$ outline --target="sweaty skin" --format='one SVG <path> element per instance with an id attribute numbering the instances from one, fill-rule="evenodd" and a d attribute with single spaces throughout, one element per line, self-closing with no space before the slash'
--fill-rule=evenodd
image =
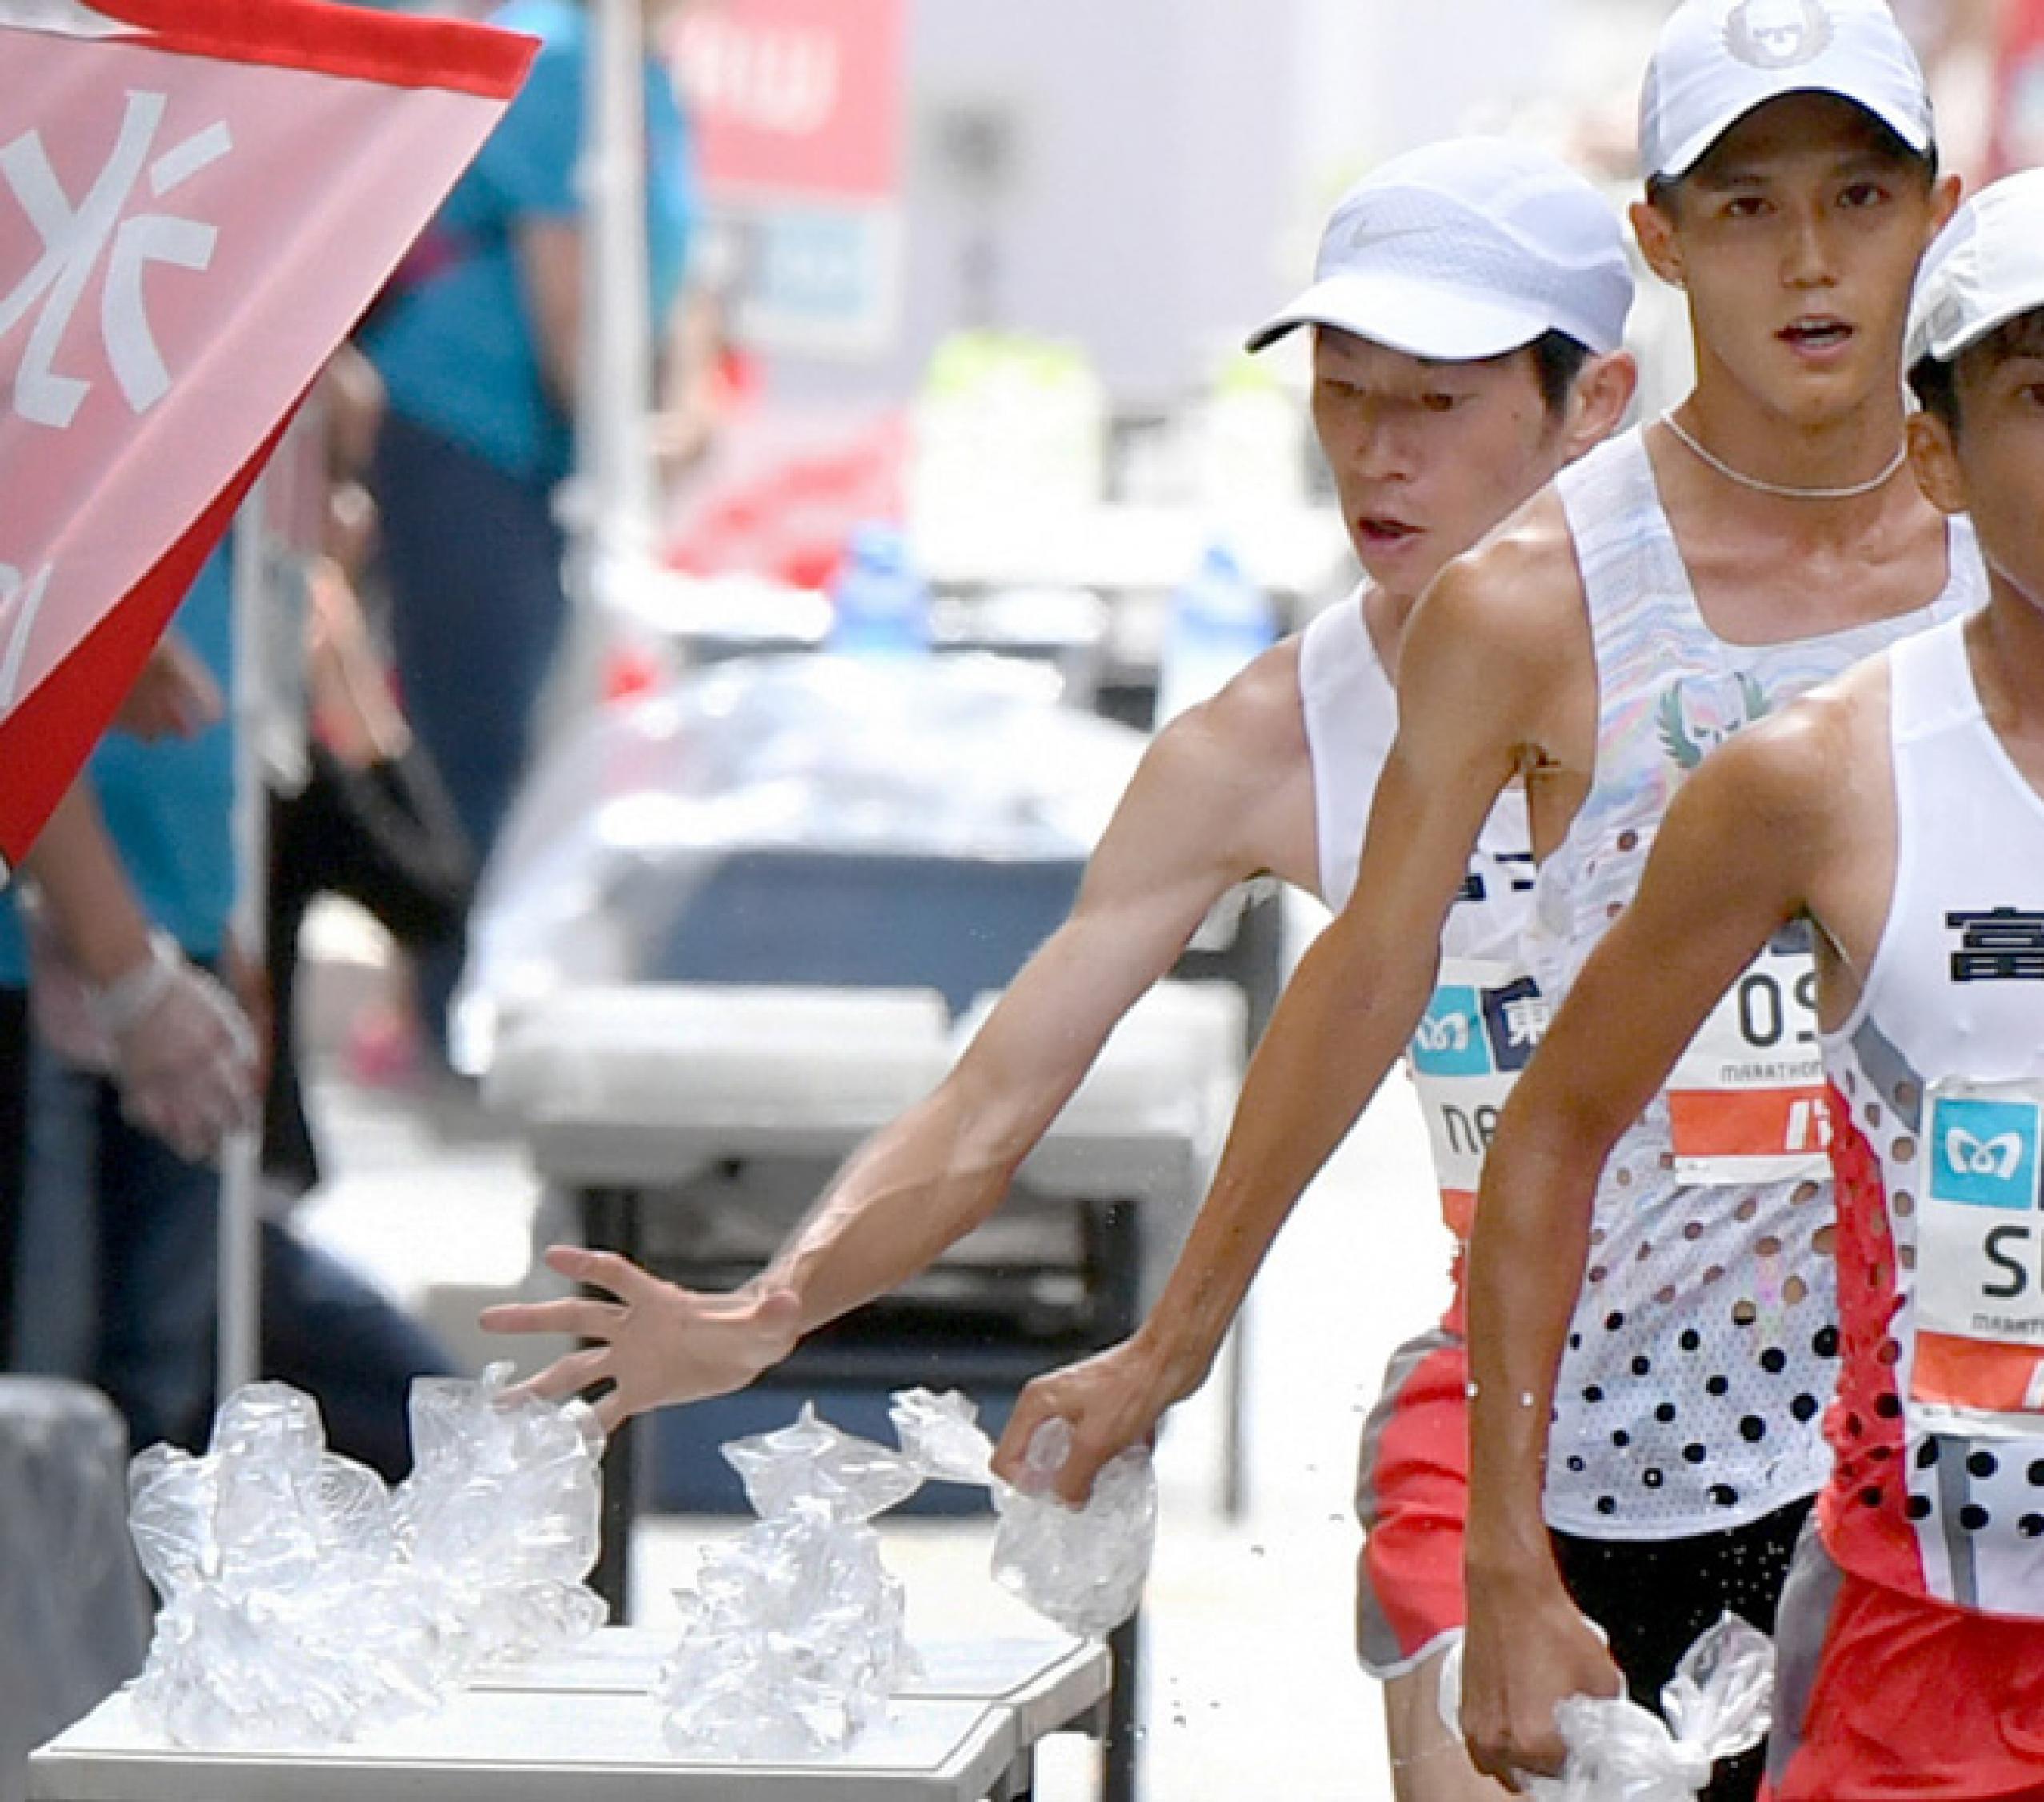
<path id="1" fill-rule="evenodd" d="M 1470 1600 L 1463 1723 L 1477 1765 L 1499 1776 L 1558 1770 L 1563 1751 L 1553 1726 L 1554 1704 L 1566 1694 L 1614 1688 L 1612 1666 L 1562 1588 L 1541 1513 L 1549 1404 L 1584 1258 L 1597 1181 L 1610 1147 L 1654 1092 L 1721 993 L 1781 924 L 1804 915 L 1816 926 L 1820 1022 L 1827 1031 L 1849 1018 L 1886 928 L 1898 861 L 1886 661 L 1875 659 L 1714 752 L 1670 808 L 1635 899 L 1590 961 L 1507 1106 L 1486 1168 L 1470 1264 L 1473 1468 L 1468 1563 Z M 1989 565 L 1990 602 L 1964 629 L 1975 682 L 1995 736 L 2034 790 L 2044 788 L 2044 356 L 2014 356 L 1962 385 L 1964 435 L 1957 446 L 1943 422 L 1921 414 L 1909 426 L 1914 464 L 1923 490 L 1948 512 L 1970 511 Z"/>

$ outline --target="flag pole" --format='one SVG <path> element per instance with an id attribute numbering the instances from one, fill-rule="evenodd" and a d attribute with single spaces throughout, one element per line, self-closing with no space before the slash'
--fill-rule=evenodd
<path id="1" fill-rule="evenodd" d="M 564 717 L 570 717 L 597 692 L 597 668 L 622 589 L 651 557 L 654 508 L 646 431 L 653 360 L 645 207 L 644 38 L 641 0 L 590 0 L 591 34 L 580 180 L 585 225 L 577 410 L 575 500 L 570 517 L 569 590 L 573 605 Z"/>
<path id="2" fill-rule="evenodd" d="M 268 859 L 266 797 L 259 731 L 265 712 L 262 645 L 264 640 L 269 557 L 261 525 L 267 476 L 259 477 L 241 512 L 241 527 L 232 531 L 230 554 L 233 669 L 230 702 L 235 733 L 232 844 L 236 878 L 228 941 L 228 955 L 244 957 L 258 971 L 266 966 L 265 929 Z M 221 1400 L 258 1375 L 260 1334 L 259 1233 L 260 1130 L 258 1127 L 230 1134 L 222 1147 L 218 1215 L 216 1396 Z"/>

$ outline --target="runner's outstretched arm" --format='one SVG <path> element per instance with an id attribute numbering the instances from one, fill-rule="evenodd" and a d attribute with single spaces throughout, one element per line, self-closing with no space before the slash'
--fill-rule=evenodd
<path id="1" fill-rule="evenodd" d="M 1570 1693 L 1618 1693 L 1617 1668 L 1563 1588 L 1543 1519 L 1542 1498 L 1554 1378 L 1583 1274 L 1597 1181 L 1613 1145 L 1654 1095 L 1716 1001 L 1779 926 L 1804 910 L 1807 870 L 1825 848 L 1826 703 L 1807 703 L 1715 750 L 1671 805 L 1634 900 L 1589 961 L 1509 1100 L 1485 1165 L 1471 1244 L 1469 1312 L 1472 1469 L 1466 1561 L 1469 1608 L 1462 1716 L 1474 1764 L 1490 1775 L 1559 1771 L 1563 1750 L 1554 1724 L 1554 1704 Z"/>
<path id="2" fill-rule="evenodd" d="M 1410 625 L 1399 669 L 1400 731 L 1379 782 L 1352 897 L 1301 960 L 1252 1061 L 1216 1176 L 1163 1294 L 1136 1334 L 1106 1352 L 1035 1380 L 1025 1389 L 997 1451 L 995 1469 L 1018 1481 L 1030 1436 L 1046 1419 L 1062 1418 L 1072 1429 L 1072 1449 L 1055 1482 L 1066 1500 L 1083 1500 L 1101 1464 L 1151 1434 L 1162 1413 L 1202 1383 L 1260 1262 L 1303 1189 L 1354 1123 L 1408 1042 L 1431 992 L 1442 928 L 1484 822 L 1500 793 L 1522 767 L 1582 603 L 1554 505 L 1536 501 L 1530 524 L 1442 574 Z"/>
<path id="3" fill-rule="evenodd" d="M 1233 884 L 1262 869 L 1255 839 L 1272 809 L 1286 805 L 1282 779 L 1305 769 L 1293 644 L 1275 647 L 1214 700 L 1175 720 L 1150 748 L 1090 861 L 1072 915 L 1029 961 L 943 1083 L 856 1153 L 765 1272 L 731 1295 L 702 1295 L 658 1280 L 615 1255 L 558 1245 L 547 1253 L 553 1269 L 614 1297 L 501 1305 L 484 1312 L 491 1331 L 570 1333 L 597 1343 L 560 1360 L 530 1380 L 533 1392 L 556 1397 L 609 1383 L 598 1412 L 608 1427 L 649 1408 L 738 1389 L 786 1356 L 802 1335 L 911 1278 L 997 1209 L 1017 1169 L 1082 1081 L 1118 1021 L 1174 965 L 1210 907 Z"/>

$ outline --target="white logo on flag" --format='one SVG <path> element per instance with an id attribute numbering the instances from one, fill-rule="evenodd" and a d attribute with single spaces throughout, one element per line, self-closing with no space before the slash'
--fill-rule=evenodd
<path id="1" fill-rule="evenodd" d="M 1963 1128 L 1952 1127 L 1947 1129 L 1946 1144 L 1946 1160 L 1955 1172 L 1988 1176 L 2005 1182 L 2014 1176 L 2022 1157 L 2023 1145 L 2021 1137 L 2014 1132 L 2000 1134 L 1983 1141 Z"/>
<path id="2" fill-rule="evenodd" d="M 32 581 L 25 581 L 22 573 L 13 565 L 0 563 L 0 710 L 13 706 L 30 635 L 49 586 L 53 568 L 46 564 Z"/>
<path id="3" fill-rule="evenodd" d="M 57 371 L 54 362 L 93 273 L 105 254 L 99 312 L 100 334 L 115 378 L 132 412 L 142 414 L 166 393 L 171 383 L 148 320 L 143 292 L 143 272 L 154 262 L 200 271 L 210 265 L 218 228 L 161 211 L 138 211 L 124 217 L 137 184 L 146 175 L 150 192 L 158 200 L 233 148 L 227 126 L 218 121 L 148 161 L 167 101 L 161 93 L 130 91 L 118 140 L 107 164 L 74 208 L 50 164 L 39 132 L 31 130 L 0 149 L 0 174 L 42 242 L 42 254 L 11 290 L 0 295 L 0 337 L 4 337 L 42 303 L 17 375 L 12 404 L 18 415 L 34 423 L 62 428 L 70 426 L 94 384 Z"/>

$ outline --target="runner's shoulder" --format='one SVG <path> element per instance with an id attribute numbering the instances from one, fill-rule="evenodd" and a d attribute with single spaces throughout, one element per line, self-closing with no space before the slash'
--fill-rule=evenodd
<path id="1" fill-rule="evenodd" d="M 1719 807 L 1737 813 L 1753 832 L 1796 833 L 1812 839 L 1831 831 L 1854 829 L 1850 813 L 1866 795 L 1886 793 L 1888 671 L 1886 658 L 1876 657 L 1817 687 L 1712 751 L 1694 779 Z"/>
<path id="2" fill-rule="evenodd" d="M 1294 633 L 1261 653 L 1213 695 L 1163 726 L 1146 761 L 1158 760 L 1176 773 L 1219 779 L 1231 785 L 1261 783 L 1302 765 L 1308 754 L 1299 680 L 1299 636 Z"/>
<path id="3" fill-rule="evenodd" d="M 1574 674 L 1588 651 L 1582 585 L 1566 517 L 1551 488 L 1537 495 L 1470 550 L 1446 565 L 1424 596 L 1410 626 L 1401 670 L 1401 693 L 1406 707 L 1407 674 L 1417 668 L 1427 673 L 1417 679 L 1429 688 L 1444 681 L 1461 686 L 1480 674 L 1485 693 L 1494 697 L 1542 691 Z"/>

